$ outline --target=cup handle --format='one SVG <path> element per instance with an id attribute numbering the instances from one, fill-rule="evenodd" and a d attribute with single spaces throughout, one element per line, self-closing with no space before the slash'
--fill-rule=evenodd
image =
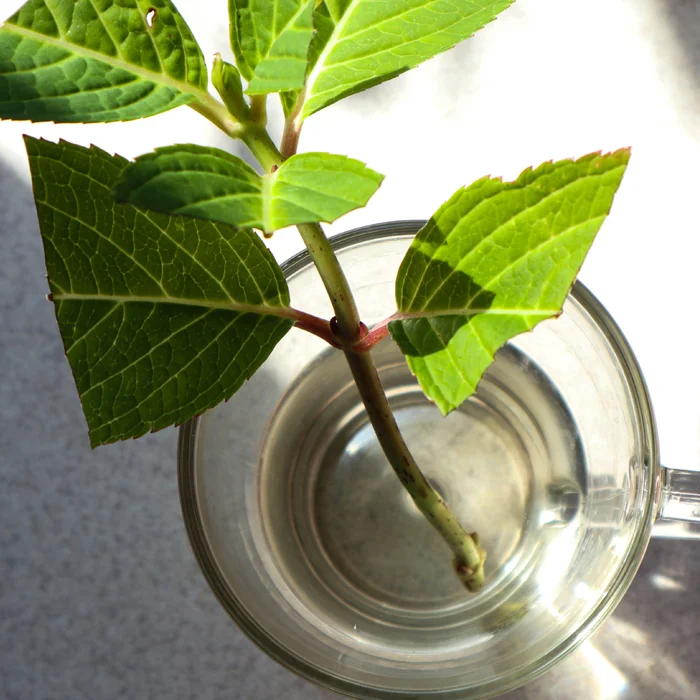
<path id="1" fill-rule="evenodd" d="M 660 499 L 657 519 L 652 530 L 652 536 L 659 537 L 688 538 L 700 539 L 700 471 L 688 471 L 663 468 Z"/>

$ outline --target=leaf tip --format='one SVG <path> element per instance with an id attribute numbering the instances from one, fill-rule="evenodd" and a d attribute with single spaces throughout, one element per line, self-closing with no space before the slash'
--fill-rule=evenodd
<path id="1" fill-rule="evenodd" d="M 38 144 L 47 143 L 52 145 L 56 145 L 54 142 L 49 140 L 42 137 L 37 138 L 29 134 L 23 134 L 22 137 L 25 145 L 25 149 L 28 150 L 30 146 L 35 148 Z"/>
<path id="2" fill-rule="evenodd" d="M 615 150 L 608 151 L 598 150 L 585 155 L 577 159 L 570 159 L 573 163 L 589 160 L 620 159 L 624 160 L 626 163 L 629 159 L 632 151 L 631 145 L 626 147 L 622 147 Z"/>
<path id="3" fill-rule="evenodd" d="M 440 402 L 434 402 L 438 408 L 443 418 L 446 418 L 455 408 L 455 407 L 444 405 Z"/>

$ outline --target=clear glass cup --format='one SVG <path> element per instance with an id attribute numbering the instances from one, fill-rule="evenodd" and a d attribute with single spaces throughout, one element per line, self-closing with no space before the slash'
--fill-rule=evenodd
<path id="1" fill-rule="evenodd" d="M 320 685 L 357 698 L 482 698 L 525 684 L 564 657 L 596 629 L 621 599 L 639 566 L 655 522 L 660 519 L 700 520 L 700 475 L 661 468 L 651 404 L 636 361 L 621 332 L 597 300 L 577 282 L 560 316 L 515 339 L 499 352 L 474 396 L 446 419 L 425 399 L 396 346 L 386 338 L 373 353 L 399 424 L 418 463 L 467 529 L 478 531 L 487 550 L 486 585 L 477 595 L 466 593 L 452 572 L 450 551 L 416 509 L 381 453 L 342 355 L 311 335 L 293 329 L 278 345 L 261 370 L 228 402 L 181 427 L 178 476 L 184 519 L 196 557 L 216 596 L 241 629 L 271 657 Z M 355 293 L 364 320 L 370 325 L 395 311 L 393 287 L 398 267 L 421 222 L 398 222 L 354 230 L 332 240 Z M 332 314 L 323 287 L 305 252 L 284 264 L 294 306 L 328 317 Z"/>

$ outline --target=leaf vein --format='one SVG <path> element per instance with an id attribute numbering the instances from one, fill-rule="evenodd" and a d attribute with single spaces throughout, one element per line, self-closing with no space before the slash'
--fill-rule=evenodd
<path id="1" fill-rule="evenodd" d="M 167 293 L 162 285 L 162 281 L 157 279 L 147 268 L 127 251 L 120 246 L 109 237 L 105 235 L 98 229 L 88 224 L 76 216 L 66 211 L 62 211 L 54 205 L 47 201 L 36 200 L 56 212 L 65 216 L 94 232 L 100 238 L 109 243 L 123 254 L 129 259 L 138 267 L 144 271 L 148 277 L 154 281 L 167 297 Z"/>
<path id="2" fill-rule="evenodd" d="M 217 342 L 223 334 L 227 332 L 230 328 L 240 317 L 237 315 L 223 327 L 223 329 L 214 336 L 204 347 L 199 350 L 162 385 L 157 387 L 149 394 L 140 400 L 135 407 L 131 408 L 126 414 L 120 414 L 108 421 L 94 428 L 92 432 L 96 432 L 110 426 L 132 412 L 137 411 L 151 398 L 157 393 L 162 390 L 167 383 L 171 382 L 179 376 L 194 362 L 200 358 L 209 348 Z M 209 311 L 205 316 L 200 317 L 196 320 L 201 320 L 209 314 Z"/>
<path id="3" fill-rule="evenodd" d="M 192 326 L 206 319 L 211 314 L 215 312 L 211 309 L 206 311 L 173 333 L 165 337 L 160 342 L 150 346 L 146 352 L 136 357 L 126 365 L 119 368 L 116 372 L 93 384 L 90 387 L 82 396 L 86 397 L 92 392 L 106 383 L 115 377 L 120 375 L 123 377 L 128 370 L 146 358 L 151 357 L 158 348 L 170 342 L 179 334 L 185 331 Z M 152 315 L 155 309 L 155 305 L 149 316 Z M 118 332 L 115 336 L 115 341 L 118 336 Z M 117 390 L 115 397 L 120 393 Z M 126 309 L 124 314 L 126 317 Z"/>
<path id="4" fill-rule="evenodd" d="M 529 213 L 535 207 L 527 207 L 515 212 L 493 229 L 477 243 L 460 261 L 460 267 L 471 259 L 479 250 L 485 244 L 504 228 L 522 215 Z M 499 195 L 505 192 L 511 192 L 517 189 L 525 189 L 529 184 L 515 183 L 505 183 L 511 185 L 517 184 L 519 186 L 500 189 L 480 200 L 468 213 L 464 218 L 472 218 L 478 209 Z M 535 206 L 539 207 L 549 199 L 561 193 L 569 187 L 580 183 L 587 178 L 602 177 L 601 173 L 589 173 L 547 193 Z M 449 241 L 459 234 L 459 226 L 455 226 L 436 248 L 432 255 L 433 259 L 437 257 L 438 251 L 448 245 Z M 426 265 L 422 275 L 415 288 L 413 299 L 406 305 L 409 309 L 413 304 L 430 265 Z M 430 299 L 432 298 L 452 275 L 448 275 L 442 282 Z"/>

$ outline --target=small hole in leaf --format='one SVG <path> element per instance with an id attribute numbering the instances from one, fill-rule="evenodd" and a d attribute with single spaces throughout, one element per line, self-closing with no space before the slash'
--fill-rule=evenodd
<path id="1" fill-rule="evenodd" d="M 157 12 L 155 8 L 150 8 L 147 13 L 145 18 L 147 25 L 149 29 L 153 28 L 154 23 L 157 15 Z"/>

